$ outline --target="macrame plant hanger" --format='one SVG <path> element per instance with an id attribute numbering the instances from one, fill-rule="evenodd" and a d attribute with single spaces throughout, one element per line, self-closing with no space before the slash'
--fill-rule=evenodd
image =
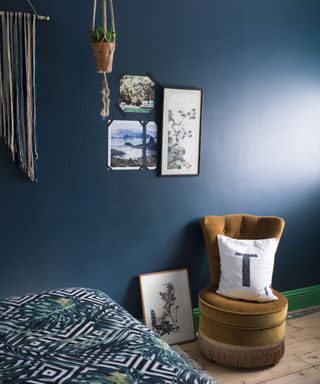
<path id="1" fill-rule="evenodd" d="M 102 74 L 102 87 L 101 91 L 102 101 L 102 109 L 100 114 L 103 119 L 109 116 L 110 98 L 110 92 L 108 83 L 107 74 L 112 72 L 113 60 L 116 44 L 115 25 L 115 21 L 113 5 L 113 0 L 102 0 L 102 29 L 106 37 L 108 32 L 107 6 L 109 2 L 111 25 L 111 36 L 113 36 L 113 41 L 106 41 L 107 39 L 102 40 L 104 41 L 92 41 L 92 46 L 93 54 L 95 59 L 97 72 Z M 93 10 L 92 31 L 96 31 L 97 0 L 93 0 Z"/>

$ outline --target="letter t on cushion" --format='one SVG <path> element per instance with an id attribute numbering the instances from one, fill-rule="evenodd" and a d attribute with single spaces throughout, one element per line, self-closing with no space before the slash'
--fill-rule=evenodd
<path id="1" fill-rule="evenodd" d="M 221 272 L 219 286 L 217 293 L 227 297 L 252 301 L 266 302 L 278 299 L 272 292 L 271 287 L 271 283 L 274 263 L 274 259 L 278 244 L 278 239 L 274 238 L 269 239 L 245 240 L 235 239 L 221 235 L 217 235 L 220 256 Z"/>

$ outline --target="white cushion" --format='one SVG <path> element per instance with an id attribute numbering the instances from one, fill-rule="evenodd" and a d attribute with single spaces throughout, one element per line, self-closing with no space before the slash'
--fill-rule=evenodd
<path id="1" fill-rule="evenodd" d="M 230 238 L 222 235 L 217 235 L 219 251 L 220 255 L 221 271 L 219 286 L 217 293 L 231 298 L 262 302 L 277 300 L 271 289 L 271 284 L 273 271 L 274 259 L 278 244 L 278 239 L 274 238 L 258 240 L 242 240 Z"/>

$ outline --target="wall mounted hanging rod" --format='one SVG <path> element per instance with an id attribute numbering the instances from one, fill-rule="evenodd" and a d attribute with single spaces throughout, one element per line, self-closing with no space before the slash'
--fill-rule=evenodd
<path id="1" fill-rule="evenodd" d="M 37 15 L 37 20 L 42 21 L 49 21 L 50 19 L 50 17 L 49 16 Z"/>
<path id="2" fill-rule="evenodd" d="M 42 21 L 49 21 L 50 19 L 50 17 L 48 16 L 39 15 L 33 5 L 30 0 L 27 0 L 27 2 L 28 2 L 30 6 L 33 10 L 37 17 L 37 20 Z"/>

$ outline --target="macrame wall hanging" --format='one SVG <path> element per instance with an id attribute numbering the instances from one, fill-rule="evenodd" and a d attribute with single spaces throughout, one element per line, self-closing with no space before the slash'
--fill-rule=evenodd
<path id="1" fill-rule="evenodd" d="M 36 32 L 36 20 L 49 20 L 49 17 L 38 15 L 29 0 L 28 1 L 36 14 L 32 14 L 20 12 L 0 12 L 0 136 L 6 145 L 13 160 L 19 164 L 22 169 L 32 181 L 36 181 L 36 165 L 38 157 L 37 151 L 36 132 L 36 103 L 35 70 Z"/>
<path id="2" fill-rule="evenodd" d="M 107 74 L 112 72 L 113 60 L 116 44 L 116 38 L 115 21 L 113 5 L 113 0 L 101 0 L 102 4 L 102 27 L 96 26 L 97 4 L 97 0 L 93 0 L 93 13 L 92 28 L 90 36 L 92 44 L 92 49 L 95 60 L 97 72 L 102 74 L 102 88 L 101 92 L 102 98 L 102 109 L 100 115 L 104 118 L 109 117 L 110 96 L 110 92 L 108 84 Z M 109 4 L 111 26 L 108 30 L 108 4 Z"/>

